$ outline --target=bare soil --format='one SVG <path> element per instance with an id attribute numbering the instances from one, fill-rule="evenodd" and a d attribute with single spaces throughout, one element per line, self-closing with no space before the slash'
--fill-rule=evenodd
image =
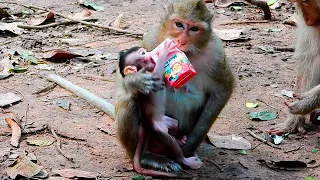
<path id="1" fill-rule="evenodd" d="M 275 48 L 293 47 L 296 39 L 295 27 L 282 23 L 293 15 L 294 9 L 288 1 L 282 1 L 283 5 L 277 10 L 272 10 L 273 21 L 266 23 L 246 23 L 221 25 L 226 22 L 237 21 L 261 20 L 263 14 L 258 8 L 251 5 L 244 6 L 242 11 L 231 11 L 229 7 L 223 8 L 215 7 L 212 3 L 207 5 L 215 16 L 212 27 L 216 29 L 244 29 L 244 36 L 250 40 L 240 42 L 234 41 L 224 42 L 225 51 L 236 76 L 237 84 L 232 97 L 211 129 L 210 133 L 216 133 L 222 135 L 236 134 L 242 136 L 251 142 L 253 149 L 247 151 L 247 155 L 241 155 L 241 150 L 228 150 L 215 147 L 207 142 L 203 142 L 196 154 L 204 161 L 204 167 L 198 170 L 187 170 L 181 174 L 197 179 L 303 179 L 307 177 L 320 178 L 320 170 L 316 167 L 297 171 L 274 170 L 258 162 L 259 159 L 278 161 L 279 160 L 299 160 L 307 163 L 314 162 L 313 166 L 319 164 L 319 153 L 312 152 L 313 149 L 319 149 L 318 128 L 313 125 L 311 131 L 304 135 L 291 135 L 280 145 L 282 149 L 275 149 L 256 140 L 246 132 L 246 128 L 253 127 L 259 136 L 264 131 L 284 121 L 287 116 L 287 109 L 284 103 L 288 99 L 277 95 L 282 89 L 293 90 L 295 85 L 295 76 L 293 52 L 281 51 L 262 52 L 258 47 Z M 98 127 L 113 127 L 114 121 L 101 111 L 75 95 L 58 86 L 51 91 L 38 95 L 33 93 L 52 84 L 44 78 L 46 74 L 57 72 L 75 84 L 86 89 L 107 100 L 114 104 L 115 91 L 114 72 L 117 67 L 116 61 L 98 59 L 86 61 L 76 58 L 63 63 L 47 62 L 56 69 L 49 71 L 36 69 L 36 65 L 30 65 L 28 71 L 24 73 L 17 73 L 10 77 L 0 81 L 0 94 L 9 92 L 13 92 L 22 97 L 23 101 L 1 109 L 3 113 L 8 111 L 16 113 L 21 119 L 22 124 L 31 124 L 38 127 L 47 124 L 57 132 L 62 143 L 62 150 L 74 159 L 74 163 L 69 161 L 59 153 L 54 145 L 41 147 L 28 145 L 26 141 L 32 139 L 54 139 L 51 132 L 47 130 L 22 136 L 19 150 L 33 153 L 37 158 L 37 163 L 45 168 L 51 174 L 52 170 L 71 168 L 92 172 L 99 173 L 101 179 L 130 179 L 136 174 L 130 167 L 129 161 L 115 136 L 101 131 Z M 30 51 L 37 55 L 53 49 L 68 49 L 69 47 L 86 48 L 96 52 L 111 53 L 116 53 L 123 49 L 138 45 L 139 39 L 121 35 L 111 34 L 101 29 L 86 26 L 79 24 L 73 24 L 38 30 L 25 30 L 22 35 L 17 36 L 1 34 L 0 39 L 0 59 L 5 58 L 12 50 L 25 49 Z M 107 27 L 119 14 L 123 14 L 129 31 L 145 33 L 152 24 L 158 22 L 166 2 L 159 0 L 148 1 L 140 0 L 96 0 L 96 4 L 102 4 L 106 10 L 102 12 L 92 11 L 92 17 L 98 19 L 98 23 Z M 75 0 L 38 1 L 30 0 L 17 0 L 13 2 L 49 8 L 67 15 L 74 13 L 81 12 L 84 8 L 78 5 Z M 278 119 L 271 121 L 253 121 L 249 119 L 248 112 L 260 110 L 269 110 L 278 113 Z M 4 152 L 7 148 L 16 149 L 10 146 L 10 129 L 3 126 L 0 130 L 0 152 Z M 12 13 L 27 10 L 32 14 L 41 12 L 32 11 L 17 5 L 0 4 L 0 8 L 9 7 L 8 12 Z M 0 157 L 0 179 L 8 179 L 5 169 L 8 165 L 7 157 Z M 55 105 L 60 100 L 68 100 L 71 104 L 70 112 Z M 255 109 L 249 109 L 244 106 L 246 101 L 259 103 L 259 107 Z M 281 29 L 281 32 L 267 32 L 266 29 Z M 90 75 L 94 78 L 86 78 L 82 75 Z M 111 80 L 106 81 L 96 77 L 100 77 Z M 66 39 L 76 39 L 67 43 Z M 122 172 L 123 166 L 129 170 Z M 221 10 L 226 11 L 219 14 Z"/>

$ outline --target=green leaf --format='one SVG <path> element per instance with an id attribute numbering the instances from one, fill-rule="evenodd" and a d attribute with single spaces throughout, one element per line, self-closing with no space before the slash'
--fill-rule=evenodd
<path id="1" fill-rule="evenodd" d="M 269 111 L 263 111 L 265 110 L 257 112 L 252 112 L 249 114 L 250 118 L 250 119 L 255 120 L 272 120 L 277 118 L 277 114 Z"/>
<path id="2" fill-rule="evenodd" d="M 145 176 L 134 176 L 133 175 L 132 180 L 145 180 L 146 179 Z"/>
<path id="3" fill-rule="evenodd" d="M 313 153 L 317 153 L 319 151 L 317 149 L 313 149 L 312 151 Z"/>
<path id="4" fill-rule="evenodd" d="M 104 11 L 104 7 L 103 6 L 99 6 L 97 5 L 93 2 L 84 2 L 84 6 L 90 7 L 97 11 Z"/>
<path id="5" fill-rule="evenodd" d="M 38 62 L 37 58 L 33 56 L 33 54 L 29 51 L 23 51 L 20 55 L 20 57 L 28 61 L 29 61 L 34 64 L 40 64 L 40 62 Z"/>
<path id="6" fill-rule="evenodd" d="M 304 179 L 306 180 L 319 180 L 316 178 L 307 177 L 307 178 Z"/>
<path id="7" fill-rule="evenodd" d="M 22 13 L 28 15 L 26 14 L 30 14 L 29 11 L 25 10 L 23 10 Z"/>
<path id="8" fill-rule="evenodd" d="M 270 6 L 271 6 L 279 0 L 269 0 L 268 2 L 267 0 L 267 5 Z"/>
<path id="9" fill-rule="evenodd" d="M 54 141 L 48 140 L 29 140 L 26 142 L 30 145 L 39 146 L 43 147 L 41 146 L 48 146 L 54 143 L 52 142 Z"/>
<path id="10" fill-rule="evenodd" d="M 258 103 L 254 103 L 246 102 L 246 107 L 249 108 L 254 108 L 258 107 Z"/>
<path id="11" fill-rule="evenodd" d="M 246 150 L 242 150 L 241 153 L 241 155 L 247 155 L 247 151 Z"/>
<path id="12" fill-rule="evenodd" d="M 12 68 L 7 71 L 11 72 L 16 73 L 21 73 L 26 72 L 28 68 L 22 68 L 16 67 L 18 68 Z"/>
<path id="13" fill-rule="evenodd" d="M 242 7 L 238 6 L 232 6 L 229 8 L 233 11 L 238 11 L 242 10 Z"/>

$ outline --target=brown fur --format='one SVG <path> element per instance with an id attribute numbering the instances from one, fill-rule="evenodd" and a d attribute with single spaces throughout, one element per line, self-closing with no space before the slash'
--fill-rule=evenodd
<path id="1" fill-rule="evenodd" d="M 172 38 L 176 41 L 182 40 L 187 42 L 183 49 L 192 64 L 198 73 L 197 75 L 187 82 L 186 86 L 175 90 L 171 87 L 166 87 L 166 91 L 165 114 L 179 121 L 179 127 L 178 138 L 184 135 L 188 137 L 186 144 L 181 147 L 185 156 L 193 156 L 196 150 L 204 139 L 210 128 L 229 99 L 233 90 L 234 84 L 234 77 L 227 61 L 225 55 L 221 41 L 217 36 L 212 33 L 211 26 L 212 15 L 210 14 L 203 1 L 195 0 L 177 0 L 169 5 L 167 14 L 160 23 L 152 27 L 144 37 L 141 45 L 150 51 L 168 37 Z M 156 82 L 149 76 L 143 73 L 135 73 L 119 81 L 123 89 L 129 89 L 133 92 L 151 92 Z M 116 112 L 131 113 L 117 116 L 119 134 L 123 133 L 133 141 L 129 141 L 124 137 L 120 138 L 124 147 L 129 155 L 132 155 L 135 148 L 130 149 L 128 148 L 136 146 L 137 129 L 124 131 L 132 127 L 121 127 L 121 123 L 126 126 L 122 121 L 129 121 L 124 118 L 132 118 L 138 115 L 134 110 L 126 110 L 120 109 Z M 142 156 L 141 163 L 152 167 L 170 171 L 175 170 L 176 166 L 165 157 L 144 152 Z M 200 30 L 196 32 L 189 32 L 189 28 L 184 32 L 179 34 L 172 28 L 176 19 L 181 20 L 190 27 L 196 26 Z M 120 99 L 120 104 L 134 94 L 123 94 L 124 97 Z M 194 34 L 191 37 L 188 33 Z M 138 121 L 137 117 L 133 118 Z"/>
<path id="2" fill-rule="evenodd" d="M 304 126 L 305 122 L 305 115 L 310 113 L 320 107 L 320 87 L 318 86 L 320 83 L 320 48 L 319 50 L 320 44 L 320 0 L 309 0 L 305 1 L 299 0 L 294 0 L 296 5 L 298 13 L 298 38 L 296 46 L 295 55 L 296 62 L 297 66 L 297 89 L 296 91 L 298 100 L 288 106 L 291 114 L 288 118 L 286 126 L 283 131 L 292 133 L 297 132 L 305 132 Z"/>

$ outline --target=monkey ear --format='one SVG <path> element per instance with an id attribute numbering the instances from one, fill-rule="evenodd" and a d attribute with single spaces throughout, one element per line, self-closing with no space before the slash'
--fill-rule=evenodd
<path id="1" fill-rule="evenodd" d="M 126 66 L 123 71 L 124 75 L 127 75 L 132 73 L 136 73 L 137 71 L 137 67 L 135 66 Z"/>

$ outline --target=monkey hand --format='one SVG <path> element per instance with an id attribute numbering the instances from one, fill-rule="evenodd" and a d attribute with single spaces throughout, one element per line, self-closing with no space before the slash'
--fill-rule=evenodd
<path id="1" fill-rule="evenodd" d="M 159 78 L 154 77 L 152 74 L 148 73 L 146 73 L 146 68 L 142 68 L 141 70 L 136 73 L 131 74 L 125 77 L 124 83 L 126 84 L 127 88 L 131 90 L 132 91 L 136 92 L 136 91 L 140 92 L 144 94 L 149 94 L 152 92 L 156 92 L 163 89 L 165 85 L 163 81 Z"/>
<path id="2" fill-rule="evenodd" d="M 305 93 L 303 93 L 300 95 L 295 95 L 295 96 L 298 100 L 290 104 L 288 104 L 288 106 L 290 113 L 295 114 L 308 114 L 318 107 L 320 105 L 319 98 L 309 91 Z"/>
<path id="3" fill-rule="evenodd" d="M 271 134 L 275 134 L 279 135 L 287 133 L 305 133 L 306 131 L 304 127 L 305 123 L 305 118 L 303 115 L 299 115 L 289 114 L 289 115 L 285 123 L 278 124 L 276 128 L 273 128 L 268 131 Z"/>
<path id="4" fill-rule="evenodd" d="M 187 136 L 184 136 L 180 139 L 176 139 L 177 143 L 181 146 L 185 145 L 187 141 Z"/>

